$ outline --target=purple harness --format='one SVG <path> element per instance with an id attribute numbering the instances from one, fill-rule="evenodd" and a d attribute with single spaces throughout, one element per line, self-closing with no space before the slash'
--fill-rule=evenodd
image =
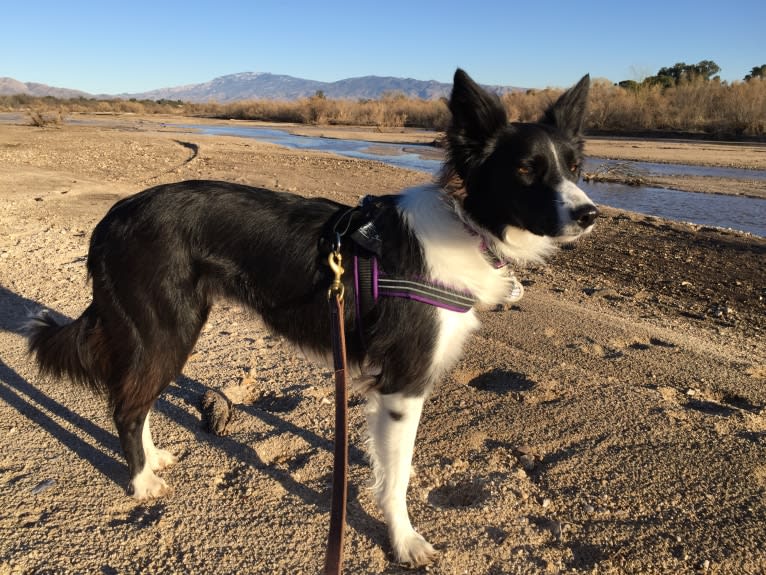
<path id="1" fill-rule="evenodd" d="M 375 224 L 375 198 L 367 196 L 362 201 L 359 207 L 347 210 L 337 221 L 334 227 L 338 244 L 341 236 L 348 236 L 354 244 L 353 269 L 357 330 L 364 343 L 364 320 L 383 297 L 403 298 L 458 313 L 466 313 L 474 307 L 478 300 L 473 294 L 464 290 L 459 290 L 421 277 L 399 278 L 388 275 L 379 265 L 382 242 Z M 352 226 L 352 213 L 360 209 L 365 215 L 365 221 L 359 225 Z M 345 230 L 338 231 L 345 224 Z"/>
<path id="2" fill-rule="evenodd" d="M 363 256 L 358 253 L 354 257 L 354 276 L 357 311 L 360 317 L 364 306 L 363 300 L 371 295 L 372 305 L 375 305 L 380 297 L 397 297 L 411 300 L 460 313 L 467 313 L 476 303 L 476 298 L 469 292 L 447 287 L 436 282 L 426 281 L 420 278 L 406 279 L 390 277 L 379 268 L 377 257 L 371 254 Z"/>

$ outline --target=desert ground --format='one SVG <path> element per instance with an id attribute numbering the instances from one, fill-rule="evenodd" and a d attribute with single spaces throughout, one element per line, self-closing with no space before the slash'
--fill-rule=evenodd
<path id="1" fill-rule="evenodd" d="M 483 328 L 470 339 L 463 358 L 429 398 L 420 427 L 408 500 L 414 524 L 441 552 L 427 572 L 439 574 L 632 573 L 680 574 L 691 573 L 752 574 L 766 572 L 766 238 L 676 222 L 605 208 L 591 235 L 555 255 L 546 265 L 514 270 L 526 287 L 525 298 L 507 309 L 481 311 Z M 195 178 L 221 179 L 354 203 L 363 195 L 391 193 L 427 180 L 429 176 L 376 163 L 287 149 L 251 140 L 178 131 L 154 118 L 125 117 L 55 128 L 34 128 L 19 119 L 0 126 L 0 574 L 254 573 L 315 574 L 321 570 L 328 527 L 333 428 L 331 370 L 304 360 L 239 305 L 218 304 L 181 376 L 158 401 L 152 421 L 157 445 L 180 455 L 178 464 L 161 473 L 174 490 L 167 498 L 138 503 L 126 496 L 127 471 L 105 402 L 81 388 L 40 377 L 28 357 L 21 330 L 26 317 L 44 306 L 73 319 L 90 301 L 84 262 L 91 229 L 117 199 L 155 184 Z M 353 394 L 350 409 L 351 463 L 345 573 L 407 573 L 392 561 L 385 528 L 368 489 L 370 474 L 364 455 L 364 401 Z M 596 139 L 588 142 L 588 153 L 602 157 L 766 168 L 766 146 Z M 233 400 L 235 415 L 225 436 L 209 433 L 199 408 L 203 394 L 213 388 Z M 676 187 L 740 193 L 741 183 L 670 181 Z M 414 141 L 423 134 L 388 133 L 381 140 Z M 760 195 L 764 184 L 753 181 L 747 194 Z"/>

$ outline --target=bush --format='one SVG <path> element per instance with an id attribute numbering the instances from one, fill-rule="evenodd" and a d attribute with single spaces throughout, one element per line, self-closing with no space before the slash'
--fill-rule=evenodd
<path id="1" fill-rule="evenodd" d="M 627 81 L 617 85 L 605 80 L 593 80 L 586 129 L 616 133 L 653 131 L 658 130 L 703 133 L 715 136 L 766 136 L 766 79 L 756 75 L 745 81 L 728 84 L 717 79 L 707 80 L 703 76 L 687 75 L 671 83 L 649 79 L 641 83 Z M 58 109 L 58 115 L 48 116 L 38 111 L 39 118 L 33 119 L 33 123 L 47 125 L 60 123 L 62 113 L 110 113 L 164 114 L 327 125 L 356 125 L 386 128 L 410 127 L 443 130 L 449 121 L 449 112 L 444 100 L 426 100 L 406 97 L 397 93 L 389 93 L 378 99 L 364 100 L 329 100 L 321 94 L 293 101 L 251 100 L 225 104 L 210 103 L 192 104 L 178 101 L 69 99 L 37 98 L 25 95 L 0 96 L 0 110 Z M 511 92 L 500 96 L 511 121 L 534 121 L 561 94 L 561 90 L 546 89 Z"/>
<path id="2" fill-rule="evenodd" d="M 31 109 L 26 112 L 30 119 L 30 125 L 37 127 L 60 127 L 63 123 L 63 117 L 61 111 L 51 112 L 43 112 L 35 109 Z"/>

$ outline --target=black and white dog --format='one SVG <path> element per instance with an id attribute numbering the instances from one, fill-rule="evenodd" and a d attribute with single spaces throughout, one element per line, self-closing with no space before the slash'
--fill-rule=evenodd
<path id="1" fill-rule="evenodd" d="M 512 279 L 497 263 L 539 261 L 561 244 L 590 231 L 599 212 L 577 185 L 582 158 L 581 132 L 589 84 L 587 76 L 558 99 L 537 123 L 510 123 L 498 98 L 482 89 L 462 70 L 456 72 L 449 107 L 453 117 L 447 132 L 447 157 L 440 182 L 373 199 L 355 209 L 333 202 L 216 181 L 190 181 L 158 186 L 117 202 L 93 231 L 87 263 L 93 291 L 92 302 L 77 320 L 62 326 L 43 312 L 30 323 L 29 345 L 43 373 L 70 379 L 107 394 L 130 473 L 129 493 L 138 500 L 164 495 L 169 487 L 155 472 L 177 461 L 175 455 L 154 446 L 148 416 L 157 396 L 180 374 L 214 303 L 223 298 L 241 301 L 259 314 L 270 328 L 313 355 L 328 357 L 331 345 L 327 293 L 332 277 L 326 262 L 328 240 L 343 232 L 343 261 L 372 260 L 372 295 L 365 297 L 357 274 L 345 274 L 348 359 L 365 388 L 375 495 L 387 523 L 396 560 L 414 565 L 428 564 L 436 552 L 413 528 L 408 515 L 406 495 L 417 427 L 426 395 L 459 357 L 466 337 L 480 326 L 474 306 L 495 306 L 507 299 Z"/>

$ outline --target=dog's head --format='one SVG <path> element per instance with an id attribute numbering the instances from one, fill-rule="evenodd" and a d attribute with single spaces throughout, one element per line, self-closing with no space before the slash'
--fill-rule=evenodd
<path id="1" fill-rule="evenodd" d="M 537 123 L 508 123 L 505 110 L 497 96 L 482 89 L 463 70 L 457 69 L 449 105 L 453 117 L 447 132 L 448 152 L 443 181 L 458 176 L 462 185 L 461 196 L 464 210 L 472 220 L 504 242 L 510 231 L 550 237 L 560 241 L 570 241 L 591 230 L 598 212 L 596 206 L 577 185 L 582 161 L 583 143 L 581 133 L 590 81 L 587 75 L 557 100 Z"/>

